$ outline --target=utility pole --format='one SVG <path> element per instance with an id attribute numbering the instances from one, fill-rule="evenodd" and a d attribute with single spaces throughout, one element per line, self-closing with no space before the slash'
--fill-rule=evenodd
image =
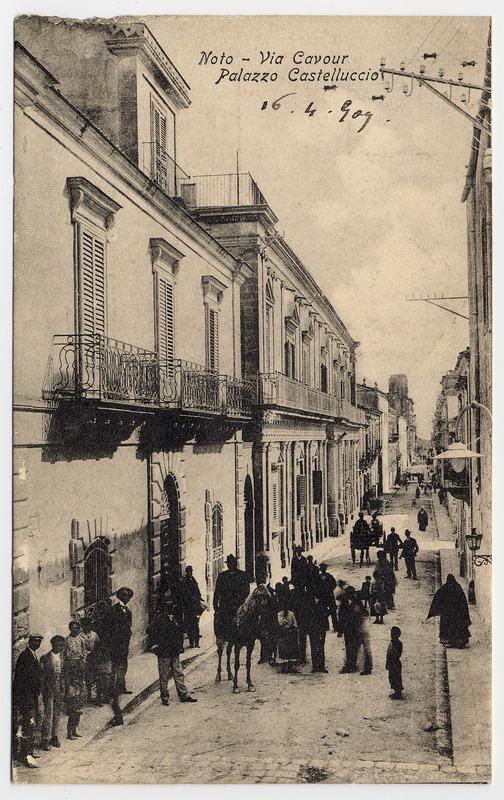
<path id="1" fill-rule="evenodd" d="M 435 301 L 442 300 L 467 300 L 468 296 L 442 296 L 440 297 L 436 296 L 432 297 L 428 296 L 429 297 L 414 297 L 410 298 L 406 297 L 406 302 L 425 302 L 466 320 L 469 320 L 469 317 Z"/>

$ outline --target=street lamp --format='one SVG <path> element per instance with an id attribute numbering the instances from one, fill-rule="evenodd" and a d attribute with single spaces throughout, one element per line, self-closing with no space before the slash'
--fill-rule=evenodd
<path id="1" fill-rule="evenodd" d="M 469 483 L 466 470 L 467 464 L 471 459 L 481 458 L 481 454 L 468 449 L 464 442 L 456 441 L 449 444 L 446 450 L 434 456 L 433 461 L 441 461 L 442 475 L 442 487 L 460 500 L 469 495 Z"/>
<path id="2" fill-rule="evenodd" d="M 474 527 L 471 530 L 471 534 L 466 534 L 466 540 L 468 547 L 471 552 L 473 566 L 481 566 L 484 564 L 492 564 L 492 554 L 477 554 L 480 549 L 483 537 L 481 533 L 477 533 Z"/>

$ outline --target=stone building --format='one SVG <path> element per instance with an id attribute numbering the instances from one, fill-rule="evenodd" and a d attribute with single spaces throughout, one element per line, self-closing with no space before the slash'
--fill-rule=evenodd
<path id="1" fill-rule="evenodd" d="M 46 636 L 65 632 L 71 615 L 97 614 L 118 586 L 131 585 L 134 626 L 132 648 L 140 648 L 160 586 L 170 585 L 176 571 L 191 563 L 203 595 L 210 595 L 227 552 L 236 552 L 244 566 L 246 531 L 250 529 L 253 490 L 252 445 L 243 443 L 242 430 L 251 420 L 257 385 L 241 380 L 240 290 L 250 269 L 221 246 L 176 199 L 181 174 L 175 163 L 177 114 L 189 104 L 189 88 L 145 25 L 56 22 L 39 18 L 21 18 L 16 22 L 15 81 L 15 167 L 16 175 L 14 328 L 15 344 L 14 399 L 14 640 L 20 643 L 30 626 Z"/>
<path id="2" fill-rule="evenodd" d="M 404 467 L 406 469 L 414 463 L 416 452 L 416 418 L 414 410 L 414 402 L 409 395 L 408 386 L 408 380 L 406 374 L 396 374 L 389 377 L 389 404 L 396 412 L 398 416 L 403 418 L 406 422 L 407 448 L 407 454 Z"/>
<path id="3" fill-rule="evenodd" d="M 273 578 L 285 574 L 295 544 L 301 544 L 306 551 L 323 552 L 328 536 L 338 536 L 359 509 L 362 498 L 359 483 L 359 432 L 365 421 L 363 412 L 357 408 L 355 366 L 357 345 L 335 310 L 298 257 L 276 230 L 277 218 L 253 178 L 248 174 L 193 176 L 182 192 L 196 219 L 236 258 L 249 266 L 251 273 L 246 279 L 241 291 L 242 373 L 248 378 L 258 375 L 258 413 L 245 438 L 253 443 L 255 494 L 255 526 L 254 553 L 264 551 L 269 555 Z"/>
<path id="4" fill-rule="evenodd" d="M 473 404 L 468 414 L 470 430 L 470 448 L 480 453 L 480 458 L 473 460 L 471 466 L 471 503 L 473 514 L 473 525 L 483 536 L 481 552 L 487 554 L 492 553 L 492 300 L 492 180 L 491 135 L 488 131 L 491 124 L 490 96 L 491 86 L 491 37 L 489 32 L 486 61 L 485 88 L 482 94 L 477 119 L 487 130 L 474 127 L 465 186 L 461 200 L 466 203 L 468 239 L 469 344 L 471 353 L 469 383 L 469 401 Z M 475 582 L 477 596 L 484 606 L 486 619 L 491 620 L 491 566 L 483 565 L 477 568 L 477 575 L 471 570 L 471 577 Z"/>
<path id="5" fill-rule="evenodd" d="M 388 395 L 377 387 L 376 383 L 372 386 L 366 385 L 365 379 L 362 384 L 357 384 L 357 393 L 358 405 L 366 414 L 366 427 L 363 451 L 366 455 L 366 469 L 368 470 L 370 483 L 376 496 L 389 492 L 390 486 L 394 486 L 395 478 L 390 482 L 389 449 L 389 404 Z"/>

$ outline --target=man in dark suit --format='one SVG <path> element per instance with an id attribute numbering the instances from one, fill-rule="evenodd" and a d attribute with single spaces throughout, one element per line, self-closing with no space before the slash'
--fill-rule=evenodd
<path id="1" fill-rule="evenodd" d="M 300 545 L 294 546 L 294 554 L 291 563 L 291 582 L 296 590 L 304 590 L 308 584 L 309 580 L 308 571 L 309 573 L 307 559 L 302 555 L 303 549 Z"/>
<path id="2" fill-rule="evenodd" d="M 111 658 L 114 695 L 131 694 L 126 688 L 125 681 L 128 665 L 129 646 L 132 632 L 132 612 L 127 606 L 133 595 L 133 591 L 127 587 L 122 587 L 115 593 L 118 601 L 109 611 L 107 636 Z"/>
<path id="3" fill-rule="evenodd" d="M 238 609 L 248 597 L 250 589 L 250 584 L 247 574 L 243 571 L 238 569 L 237 558 L 231 554 L 226 558 L 227 570 L 219 573 L 214 591 L 213 604 L 215 615 L 214 620 L 215 638 L 229 641 L 232 623 Z"/>
<path id="4" fill-rule="evenodd" d="M 39 710 L 39 698 L 41 690 L 41 666 L 36 652 L 40 647 L 43 637 L 37 634 L 30 634 L 28 641 L 28 647 L 20 653 L 15 666 L 13 686 L 13 708 L 15 716 L 15 729 L 21 727 L 21 737 L 19 743 L 18 751 L 16 755 L 19 762 L 23 765 L 30 768 L 38 768 L 33 759 L 33 752 L 35 744 L 35 734 Z"/>
<path id="5" fill-rule="evenodd" d="M 181 702 L 197 702 L 196 698 L 191 697 L 185 683 L 183 668 L 180 662 L 180 655 L 183 651 L 183 642 L 184 636 L 182 628 L 179 624 L 174 613 L 175 607 L 171 594 L 168 590 L 163 599 L 158 612 L 148 630 L 148 635 L 151 646 L 151 650 L 157 656 L 160 688 L 161 702 L 166 707 L 169 703 L 168 678 L 172 674 L 178 695 Z"/>
<path id="6" fill-rule="evenodd" d="M 57 635 L 51 638 L 51 650 L 40 658 L 42 684 L 41 689 L 44 708 L 42 732 L 42 750 L 49 750 L 51 746 L 60 748 L 59 733 L 59 726 L 64 696 L 64 684 L 62 664 L 62 654 L 65 644 L 65 637 Z"/>

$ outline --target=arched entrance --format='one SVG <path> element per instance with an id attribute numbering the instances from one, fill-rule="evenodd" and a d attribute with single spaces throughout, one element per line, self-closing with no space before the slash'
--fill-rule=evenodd
<path id="1" fill-rule="evenodd" d="M 255 552 L 254 529 L 254 502 L 252 481 L 249 475 L 247 475 L 244 484 L 244 522 L 245 544 L 245 569 L 250 581 L 254 581 L 254 566 Z"/>
<path id="2" fill-rule="evenodd" d="M 160 522 L 160 584 L 162 590 L 171 588 L 175 580 L 180 576 L 181 570 L 180 547 L 180 514 L 178 490 L 175 478 L 169 473 L 164 482 L 164 501 L 163 516 Z"/>

